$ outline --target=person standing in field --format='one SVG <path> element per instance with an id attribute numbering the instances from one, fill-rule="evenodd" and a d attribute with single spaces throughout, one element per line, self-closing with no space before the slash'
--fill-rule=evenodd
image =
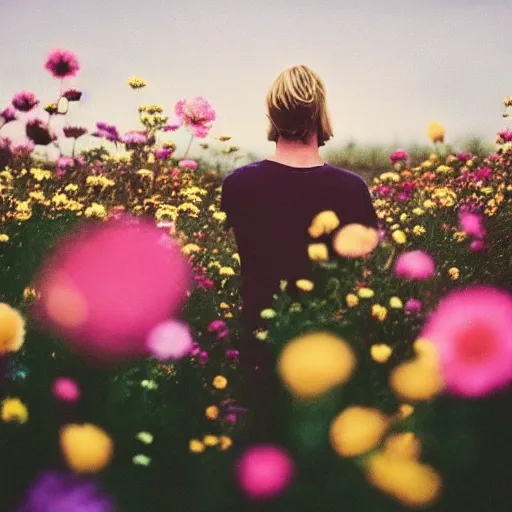
<path id="1" fill-rule="evenodd" d="M 325 86 L 319 76 L 306 65 L 298 65 L 279 73 L 266 98 L 267 116 L 270 122 L 266 139 L 276 142 L 276 152 L 267 159 L 235 169 L 225 177 L 222 187 L 221 208 L 227 215 L 227 226 L 233 230 L 240 258 L 241 272 L 242 321 L 246 333 L 240 344 L 240 362 L 248 380 L 249 404 L 260 427 L 256 434 L 263 438 L 270 431 L 268 409 L 278 385 L 271 348 L 267 342 L 258 340 L 253 331 L 266 326 L 260 314 L 263 309 L 272 307 L 273 295 L 279 292 L 281 279 L 287 281 L 287 294 L 297 296 L 296 280 L 311 277 L 312 263 L 307 254 L 307 246 L 311 243 L 326 242 L 332 257 L 331 239 L 333 234 L 314 239 L 309 236 L 308 229 L 314 217 L 321 211 L 330 210 L 335 212 L 342 226 L 354 223 L 376 228 L 378 222 L 367 185 L 361 177 L 354 173 L 328 164 L 319 156 L 319 150 L 333 135 L 327 110 Z"/>

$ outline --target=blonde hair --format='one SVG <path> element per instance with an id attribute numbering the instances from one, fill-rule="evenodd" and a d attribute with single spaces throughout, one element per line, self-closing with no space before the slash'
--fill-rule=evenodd
<path id="1" fill-rule="evenodd" d="M 297 65 L 282 72 L 278 75 L 266 97 L 267 116 L 270 122 L 267 132 L 267 140 L 277 142 L 279 136 L 291 141 L 300 141 L 305 144 L 312 133 L 317 132 L 318 147 L 322 145 L 333 136 L 332 128 L 326 106 L 325 89 L 323 82 L 317 74 L 305 65 Z"/>

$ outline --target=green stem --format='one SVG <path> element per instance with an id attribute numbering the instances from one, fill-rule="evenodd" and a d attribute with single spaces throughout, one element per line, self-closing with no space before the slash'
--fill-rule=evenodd
<path id="1" fill-rule="evenodd" d="M 191 134 L 191 138 L 187 148 L 184 155 L 182 159 L 185 159 L 191 146 L 194 136 L 192 135 Z"/>

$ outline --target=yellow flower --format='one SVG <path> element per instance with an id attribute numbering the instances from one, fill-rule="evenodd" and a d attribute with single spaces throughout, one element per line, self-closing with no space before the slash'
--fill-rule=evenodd
<path id="1" fill-rule="evenodd" d="M 234 258 L 240 265 L 240 257 L 238 253 L 233 253 L 232 256 L 233 260 Z"/>
<path id="2" fill-rule="evenodd" d="M 423 207 L 427 209 L 431 209 L 435 207 L 436 205 L 436 203 L 430 199 L 428 199 L 423 202 Z"/>
<path id="3" fill-rule="evenodd" d="M 219 438 L 220 444 L 219 446 L 222 451 L 229 449 L 232 445 L 232 439 L 227 436 L 220 436 Z"/>
<path id="4" fill-rule="evenodd" d="M 234 315 L 230 312 L 226 312 L 224 316 L 226 318 L 232 318 L 233 316 Z"/>
<path id="5" fill-rule="evenodd" d="M 400 175 L 396 172 L 391 172 L 386 172 L 380 175 L 379 177 L 381 181 L 389 180 L 395 182 L 399 182 L 400 180 Z"/>
<path id="6" fill-rule="evenodd" d="M 421 453 L 421 441 L 411 432 L 404 432 L 391 435 L 385 440 L 384 447 L 385 454 L 395 457 L 405 459 L 418 459 Z"/>
<path id="7" fill-rule="evenodd" d="M 438 155 L 435 154 L 435 153 L 431 153 L 433 154 L 430 154 L 429 159 L 431 161 L 434 163 L 438 161 L 439 159 Z"/>
<path id="8" fill-rule="evenodd" d="M 139 440 L 145 444 L 150 444 L 153 442 L 153 438 L 154 439 L 152 434 L 148 432 L 139 432 L 136 437 Z"/>
<path id="9" fill-rule="evenodd" d="M 317 238 L 322 235 L 331 233 L 335 229 L 339 226 L 339 220 L 335 212 L 330 210 L 326 210 L 319 213 L 314 217 L 312 222 L 308 230 L 309 233 L 312 238 Z"/>
<path id="10" fill-rule="evenodd" d="M 104 206 L 94 202 L 93 201 L 92 205 L 85 210 L 85 216 L 88 218 L 92 217 L 96 217 L 101 219 L 106 217 L 107 212 Z"/>
<path id="11" fill-rule="evenodd" d="M 371 298 L 375 295 L 373 290 L 371 288 L 363 287 L 357 291 L 357 296 L 358 294 L 359 298 Z"/>
<path id="12" fill-rule="evenodd" d="M 230 306 L 226 302 L 222 302 L 219 304 L 220 308 L 225 309 L 229 308 Z"/>
<path id="13" fill-rule="evenodd" d="M 147 157 L 147 163 L 150 164 L 154 164 L 156 159 L 155 160 L 155 155 L 153 153 L 149 153 Z"/>
<path id="14" fill-rule="evenodd" d="M 346 302 L 348 307 L 353 307 L 357 305 L 358 305 L 359 301 L 358 296 L 352 293 L 348 293 L 346 297 Z"/>
<path id="15" fill-rule="evenodd" d="M 300 312 L 302 311 L 302 307 L 300 303 L 296 302 L 295 302 L 291 304 L 289 310 L 291 312 Z"/>
<path id="16" fill-rule="evenodd" d="M 334 251 L 341 256 L 355 258 L 367 255 L 373 251 L 378 244 L 379 240 L 379 234 L 377 230 L 373 228 L 364 226 L 360 224 L 349 224 L 338 230 L 333 239 L 332 243 Z"/>
<path id="17" fill-rule="evenodd" d="M 219 445 L 219 439 L 217 436 L 211 435 L 205 435 L 203 439 L 203 443 L 205 446 L 212 447 L 217 445 L 218 443 Z"/>
<path id="18" fill-rule="evenodd" d="M 260 317 L 264 319 L 269 319 L 274 318 L 277 314 L 275 310 L 271 308 L 266 308 L 260 312 Z"/>
<path id="19" fill-rule="evenodd" d="M 319 243 L 315 244 L 308 244 L 308 255 L 311 260 L 317 260 L 324 261 L 328 260 L 328 247 L 323 243 Z"/>
<path id="20" fill-rule="evenodd" d="M 27 287 L 26 287 L 23 292 L 23 296 L 24 300 L 30 300 L 34 299 L 38 297 L 38 294 L 35 288 Z"/>
<path id="21" fill-rule="evenodd" d="M 378 304 L 374 304 L 373 306 L 372 304 L 372 317 L 378 320 L 379 321 L 384 321 L 387 316 L 387 308 Z"/>
<path id="22" fill-rule="evenodd" d="M 150 170 L 146 169 L 140 169 L 135 173 L 143 177 L 152 177 L 154 176 L 154 172 Z"/>
<path id="23" fill-rule="evenodd" d="M 9 305 L 4 303 L 0 303 L 0 354 L 8 352 L 15 352 L 19 350 L 24 343 L 25 331 L 25 321 L 20 313 Z"/>
<path id="24" fill-rule="evenodd" d="M 143 454 L 136 454 L 132 459 L 133 464 L 145 466 L 149 466 L 151 462 L 151 457 L 149 457 Z"/>
<path id="25" fill-rule="evenodd" d="M 305 279 L 300 279 L 295 282 L 297 288 L 298 288 L 303 291 L 310 291 L 314 288 L 314 284 L 312 281 Z"/>
<path id="26" fill-rule="evenodd" d="M 213 379 L 213 386 L 217 389 L 225 389 L 227 385 L 228 381 L 227 381 L 226 377 L 219 375 Z"/>
<path id="27" fill-rule="evenodd" d="M 407 220 L 408 216 L 406 213 L 402 213 L 399 218 L 401 222 L 405 222 Z"/>
<path id="28" fill-rule="evenodd" d="M 444 143 L 445 130 L 444 126 L 436 122 L 431 122 L 428 126 L 427 131 L 427 135 L 430 140 L 434 143 L 439 142 Z"/>
<path id="29" fill-rule="evenodd" d="M 424 214 L 425 212 L 422 208 L 418 207 L 414 208 L 411 212 L 418 216 L 420 216 Z"/>
<path id="30" fill-rule="evenodd" d="M 2 401 L 1 416 L 3 422 L 9 422 L 14 421 L 18 423 L 25 424 L 28 420 L 28 410 L 26 406 L 17 398 L 7 398 Z"/>
<path id="31" fill-rule="evenodd" d="M 392 233 L 392 237 L 394 241 L 398 244 L 404 244 L 407 242 L 407 238 L 405 234 L 402 230 L 397 230 Z"/>
<path id="32" fill-rule="evenodd" d="M 63 194 L 56 194 L 52 197 L 51 202 L 55 204 L 57 206 L 64 205 L 68 202 L 68 198 L 65 194 L 61 193 Z"/>
<path id="33" fill-rule="evenodd" d="M 453 169 L 449 166 L 442 164 L 437 167 L 436 172 L 441 173 L 448 173 L 452 171 Z"/>
<path id="34" fill-rule="evenodd" d="M 204 452 L 205 448 L 204 444 L 199 440 L 197 439 L 191 439 L 189 442 L 189 450 L 193 453 L 200 453 Z"/>
<path id="35" fill-rule="evenodd" d="M 455 240 L 457 242 L 461 242 L 465 240 L 467 236 L 467 235 L 465 232 L 461 231 L 457 231 L 453 233 L 453 240 Z"/>
<path id="36" fill-rule="evenodd" d="M 286 289 L 288 284 L 288 281 L 286 280 L 280 280 L 280 289 L 283 293 Z"/>
<path id="37" fill-rule="evenodd" d="M 218 221 L 221 222 L 225 221 L 227 217 L 226 213 L 220 211 L 218 212 L 213 213 L 212 217 L 213 219 Z"/>
<path id="38" fill-rule="evenodd" d="M 219 270 L 219 274 L 222 275 L 232 276 L 235 275 L 235 271 L 230 267 L 221 267 Z"/>
<path id="39" fill-rule="evenodd" d="M 187 255 L 191 254 L 189 253 L 197 252 L 201 250 L 201 247 L 198 245 L 194 243 L 189 243 L 182 247 L 182 252 Z"/>
<path id="40" fill-rule="evenodd" d="M 403 304 L 400 298 L 395 296 L 393 297 L 391 297 L 389 303 L 390 307 L 394 309 L 399 309 L 403 308 Z"/>
<path id="41" fill-rule="evenodd" d="M 435 502 L 439 496 L 441 490 L 442 480 L 438 473 L 430 466 L 420 463 L 414 459 L 398 458 L 386 451 L 372 455 L 365 469 L 368 480 L 373 486 L 395 498 L 405 506 L 415 508 L 428 506 Z"/>
<path id="42" fill-rule="evenodd" d="M 255 336 L 257 339 L 265 341 L 268 337 L 268 330 L 264 330 L 262 331 L 258 331 Z"/>
<path id="43" fill-rule="evenodd" d="M 8 242 L 9 240 L 9 236 L 6 234 L 0 234 L 0 242 Z"/>
<path id="44" fill-rule="evenodd" d="M 214 405 L 213 405 L 206 408 L 205 413 L 206 417 L 211 420 L 215 420 L 218 419 L 219 415 L 220 412 L 218 407 Z"/>
<path id="45" fill-rule="evenodd" d="M 345 340 L 328 332 L 313 332 L 295 338 L 288 342 L 278 358 L 278 373 L 285 386 L 294 395 L 300 398 L 307 399 L 314 398 L 327 392 L 332 388 L 345 382 L 349 379 L 356 365 L 356 360 L 353 350 Z"/>
<path id="46" fill-rule="evenodd" d="M 409 404 L 401 404 L 399 407 L 398 416 L 400 419 L 404 419 L 410 416 L 414 413 L 414 409 L 415 410 L 413 406 Z"/>
<path id="47" fill-rule="evenodd" d="M 99 427 L 92 424 L 67 424 L 60 428 L 60 444 L 63 455 L 69 467 L 78 473 L 93 473 L 101 470 L 109 464 L 113 456 L 114 450 L 114 444 L 110 436 Z"/>
<path id="48" fill-rule="evenodd" d="M 384 363 L 388 361 L 392 353 L 392 348 L 385 344 L 376 344 L 371 346 L 371 356 L 373 360 L 379 363 Z"/>
<path id="49" fill-rule="evenodd" d="M 335 418 L 331 424 L 329 434 L 331 446 L 338 454 L 344 457 L 352 457 L 363 454 L 371 450 L 377 446 L 388 429 L 391 423 L 389 419 L 381 411 L 371 408 L 359 406 L 350 406 Z"/>
<path id="50" fill-rule="evenodd" d="M 139 77 L 129 77 L 127 81 L 128 85 L 133 89 L 139 89 L 144 87 L 147 86 L 147 82 L 143 79 Z"/>
<path id="51" fill-rule="evenodd" d="M 459 269 L 455 267 L 451 267 L 448 271 L 449 275 L 452 280 L 457 280 L 459 277 L 460 273 Z"/>
<path id="52" fill-rule="evenodd" d="M 419 236 L 423 235 L 426 231 L 426 230 L 423 226 L 419 225 L 416 225 L 413 227 L 413 231 L 414 235 Z"/>

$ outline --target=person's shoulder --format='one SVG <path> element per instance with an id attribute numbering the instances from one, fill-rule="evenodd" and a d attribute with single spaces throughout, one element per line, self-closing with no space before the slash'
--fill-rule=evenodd
<path id="1" fill-rule="evenodd" d="M 238 182 L 241 180 L 248 179 L 255 171 L 259 170 L 264 167 L 265 161 L 253 162 L 237 168 L 228 173 L 224 178 L 224 183 L 229 179 L 230 183 L 235 181 Z"/>
<path id="2" fill-rule="evenodd" d="M 369 188 L 366 182 L 361 176 L 354 172 L 343 168 L 337 167 L 329 164 L 326 166 L 328 172 L 332 175 L 335 180 L 344 184 L 348 184 L 356 188 L 361 187 Z"/>

